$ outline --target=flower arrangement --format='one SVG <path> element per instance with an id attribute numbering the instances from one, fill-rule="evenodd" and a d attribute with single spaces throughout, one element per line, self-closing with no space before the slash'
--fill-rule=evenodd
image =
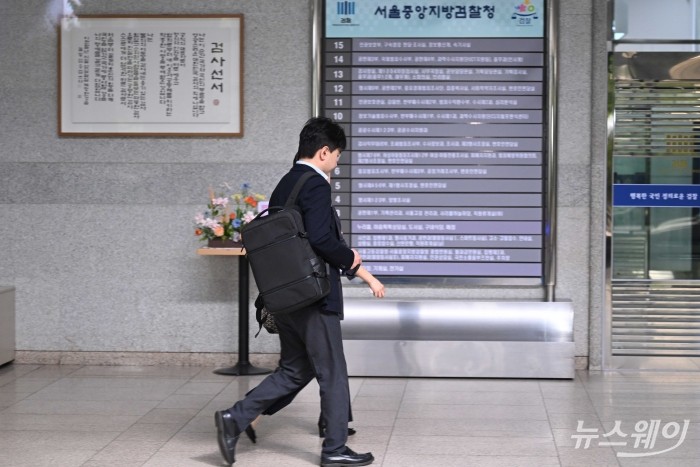
<path id="1" fill-rule="evenodd" d="M 258 203 L 266 198 L 262 195 L 251 192 L 249 183 L 243 183 L 239 192 L 233 193 L 231 187 L 227 184 L 221 185 L 225 188 L 224 193 L 215 194 L 213 189 L 209 188 L 209 202 L 207 206 L 208 210 L 195 215 L 195 233 L 202 241 L 217 240 L 229 240 L 235 242 L 241 242 L 241 229 L 255 218 L 258 212 Z"/>

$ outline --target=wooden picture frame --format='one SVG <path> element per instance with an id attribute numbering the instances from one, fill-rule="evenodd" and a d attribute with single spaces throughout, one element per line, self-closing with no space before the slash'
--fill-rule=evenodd
<path id="1" fill-rule="evenodd" d="M 224 15 L 85 15 L 78 17 L 63 17 L 59 25 L 58 69 L 58 136 L 186 136 L 241 137 L 243 133 L 243 16 L 239 14 Z"/>

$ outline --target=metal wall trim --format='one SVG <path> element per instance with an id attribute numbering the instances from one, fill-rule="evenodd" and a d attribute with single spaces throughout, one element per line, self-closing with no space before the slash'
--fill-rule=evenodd
<path id="1" fill-rule="evenodd" d="M 571 302 L 518 302 L 438 300 L 414 301 L 363 299 L 345 299 L 345 318 L 342 322 L 344 348 L 349 372 L 352 376 L 455 377 L 569 378 L 574 378 L 573 308 Z"/>
<path id="2" fill-rule="evenodd" d="M 0 366 L 15 359 L 16 345 L 16 336 L 15 325 L 16 321 L 15 300 L 15 286 L 0 286 Z"/>
<path id="3" fill-rule="evenodd" d="M 557 204 L 557 175 L 558 115 L 557 111 L 558 101 L 558 23 L 559 16 L 558 2 L 554 0 L 549 0 L 548 5 L 548 71 L 547 83 L 548 91 L 548 148 L 546 189 L 547 197 L 544 215 L 545 219 L 544 246 L 544 281 L 546 300 L 552 303 L 555 299 L 556 274 Z"/>
<path id="4" fill-rule="evenodd" d="M 322 108 L 321 96 L 322 68 L 321 52 L 322 48 L 321 39 L 323 36 L 323 23 L 324 21 L 322 4 L 323 0 L 313 0 L 312 9 L 312 38 L 311 42 L 312 52 L 312 106 L 311 110 L 314 117 L 320 116 Z"/>

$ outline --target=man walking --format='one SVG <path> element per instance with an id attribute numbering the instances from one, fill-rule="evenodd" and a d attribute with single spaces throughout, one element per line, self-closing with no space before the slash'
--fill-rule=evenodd
<path id="1" fill-rule="evenodd" d="M 371 464 L 374 459 L 371 453 L 357 454 L 347 446 L 350 399 L 347 370 L 343 350 L 340 323 L 343 311 L 340 273 L 352 275 L 360 268 L 361 260 L 359 253 L 348 247 L 342 239 L 339 220 L 331 202 L 330 174 L 336 168 L 341 152 L 346 147 L 346 138 L 342 127 L 326 118 L 317 117 L 308 121 L 300 133 L 298 150 L 293 167 L 279 182 L 270 199 L 270 206 L 283 206 L 298 179 L 306 172 L 315 173 L 304 184 L 297 198 L 310 243 L 319 256 L 328 263 L 331 288 L 329 295 L 316 303 L 291 313 L 275 315 L 281 343 L 279 367 L 233 407 L 214 413 L 219 447 L 225 460 L 231 465 L 235 460 L 235 448 L 239 436 L 251 422 L 274 402 L 298 391 L 314 376 L 320 387 L 321 410 L 325 425 L 325 434 L 321 456 L 321 466 L 363 466 Z"/>

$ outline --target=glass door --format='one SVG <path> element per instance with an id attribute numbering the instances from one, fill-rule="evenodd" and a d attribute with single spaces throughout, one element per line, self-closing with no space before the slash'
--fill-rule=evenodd
<path id="1" fill-rule="evenodd" d="M 627 51 L 612 53 L 610 57 L 610 103 L 612 130 L 610 140 L 610 226 L 611 238 L 610 285 L 610 317 L 606 330 L 609 368 L 667 368 L 700 370 L 700 317 L 700 55 L 693 52 L 643 52 Z"/>
<path id="2" fill-rule="evenodd" d="M 611 240 L 608 247 L 608 304 L 603 336 L 604 350 L 604 367 L 608 369 L 647 369 L 700 370 L 700 59 L 698 33 L 698 0 L 609 0 L 612 7 L 609 65 L 608 232 Z"/>

